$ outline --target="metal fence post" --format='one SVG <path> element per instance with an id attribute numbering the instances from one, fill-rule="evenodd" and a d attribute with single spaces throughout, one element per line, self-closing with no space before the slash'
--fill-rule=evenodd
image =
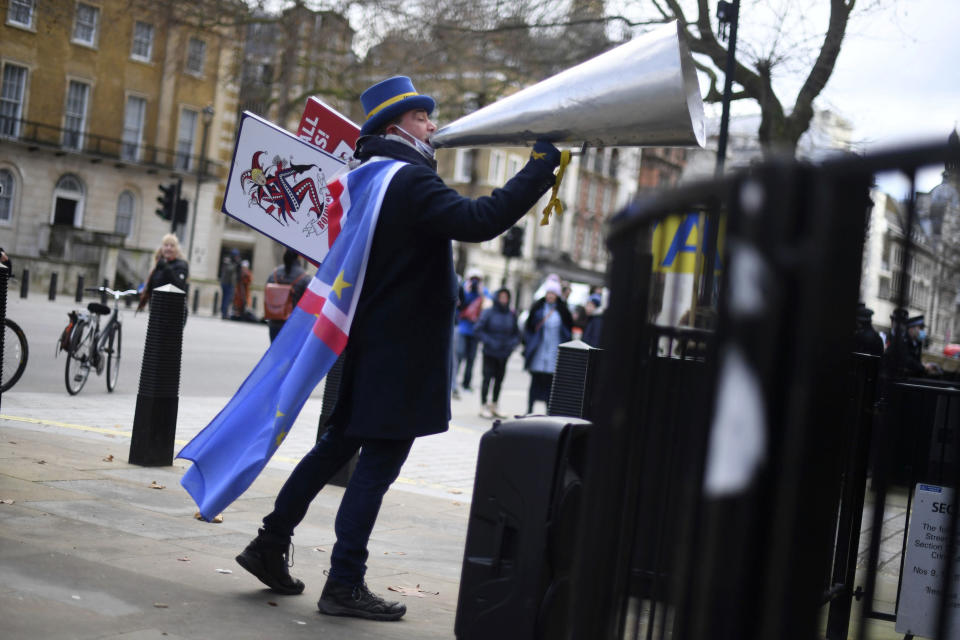
<path id="1" fill-rule="evenodd" d="M 199 301 L 199 288 L 194 290 L 192 310 L 193 314 L 196 315 L 198 311 Z"/>
<path id="2" fill-rule="evenodd" d="M 75 300 L 77 303 L 81 303 L 83 298 L 84 278 L 82 274 L 77 274 L 77 280 L 75 294 Z"/>
<path id="3" fill-rule="evenodd" d="M 215 291 L 213 299 L 213 307 L 212 312 L 214 317 L 219 316 L 219 291 Z"/>
<path id="4" fill-rule="evenodd" d="M 107 305 L 107 295 L 105 291 L 100 291 L 100 298 L 101 304 Z M 104 278 L 102 282 L 103 288 L 107 288 L 109 285 L 108 279 Z"/>
<path id="5" fill-rule="evenodd" d="M 150 313 L 145 344 L 128 461 L 141 466 L 170 466 L 172 462 L 177 415 L 183 336 L 186 308 L 185 292 L 172 285 L 165 285 L 153 291 L 150 302 Z"/>
<path id="6" fill-rule="evenodd" d="M 28 269 L 23 269 L 21 279 L 20 298 L 27 298 L 29 290 L 29 281 L 30 273 Z"/>
<path id="7" fill-rule="evenodd" d="M 54 301 L 56 298 L 58 274 L 58 272 L 52 272 L 49 285 L 48 298 L 50 301 Z"/>

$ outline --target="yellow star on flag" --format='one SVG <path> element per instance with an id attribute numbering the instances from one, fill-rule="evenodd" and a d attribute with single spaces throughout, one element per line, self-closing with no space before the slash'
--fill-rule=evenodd
<path id="1" fill-rule="evenodd" d="M 286 431 L 281 431 L 276 437 L 276 447 L 279 447 L 283 441 L 287 433 Z"/>
<path id="2" fill-rule="evenodd" d="M 352 284 L 347 282 L 344 278 L 344 272 L 345 271 L 341 270 L 331 288 L 333 292 L 337 295 L 337 297 L 342 299 L 342 290 L 346 287 L 354 286 Z"/>

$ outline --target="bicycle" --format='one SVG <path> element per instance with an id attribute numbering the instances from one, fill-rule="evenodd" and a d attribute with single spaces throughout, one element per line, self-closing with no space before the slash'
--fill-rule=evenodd
<path id="1" fill-rule="evenodd" d="M 87 305 L 87 311 L 71 312 L 71 323 L 65 331 L 64 346 L 67 356 L 65 371 L 65 383 L 69 394 L 76 395 L 82 389 L 92 369 L 99 375 L 106 369 L 106 383 L 108 392 L 114 391 L 118 380 L 121 353 L 122 325 L 119 315 L 119 299 L 139 293 L 135 290 L 116 291 L 106 287 L 86 288 L 88 292 L 103 293 L 114 298 L 113 309 L 98 302 L 92 302 Z M 106 325 L 100 330 L 100 316 L 110 315 Z"/>
<path id="2" fill-rule="evenodd" d="M 8 318 L 4 318 L 4 334 L 2 368 L 2 377 L 0 377 L 0 393 L 5 393 L 18 381 L 24 372 L 26 367 L 29 353 L 27 339 L 23 331 L 18 324 Z"/>

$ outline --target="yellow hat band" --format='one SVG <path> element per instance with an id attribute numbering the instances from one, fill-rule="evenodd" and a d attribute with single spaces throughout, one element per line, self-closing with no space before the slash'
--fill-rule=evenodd
<path id="1" fill-rule="evenodd" d="M 368 119 L 383 109 L 406 98 L 419 95 L 417 92 L 410 92 L 406 93 L 400 94 L 383 102 L 371 110 L 366 117 Z"/>

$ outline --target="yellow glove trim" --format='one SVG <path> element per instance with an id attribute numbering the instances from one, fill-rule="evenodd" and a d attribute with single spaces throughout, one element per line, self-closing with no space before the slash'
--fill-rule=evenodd
<path id="1" fill-rule="evenodd" d="M 562 215 L 563 211 L 563 205 L 557 196 L 564 174 L 566 168 L 570 161 L 571 155 L 569 150 L 562 150 L 559 167 L 550 200 L 543 211 L 543 215 L 540 222 L 541 227 L 547 225 L 549 222 L 551 214 Z"/>

